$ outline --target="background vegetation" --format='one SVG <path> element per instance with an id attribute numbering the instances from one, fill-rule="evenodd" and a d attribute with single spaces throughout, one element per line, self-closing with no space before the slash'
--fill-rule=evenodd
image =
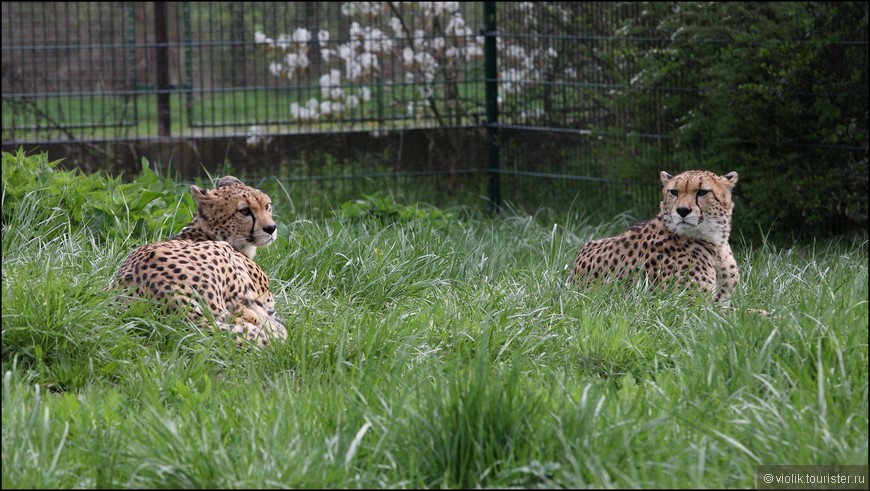
<path id="1" fill-rule="evenodd" d="M 188 181 L 227 166 L 246 167 L 253 178 L 300 179 L 335 203 L 346 200 L 346 188 L 323 182 L 364 182 L 363 191 L 412 195 L 419 189 L 476 207 L 486 191 L 484 56 L 450 57 L 444 46 L 477 46 L 484 23 L 483 2 L 401 3 L 256 2 L 249 5 L 192 2 L 167 5 L 165 63 L 158 66 L 154 3 L 123 4 L 3 2 L 3 144 L 6 151 L 33 144 L 79 169 L 122 169 L 132 178 L 140 170 L 142 157 Z M 751 240 L 829 237 L 867 228 L 868 6 L 861 2 L 499 2 L 496 6 L 501 197 L 532 213 L 544 206 L 566 212 L 580 207 L 599 217 L 655 208 L 659 171 L 677 172 L 691 168 L 739 172 L 737 224 Z M 357 79 L 347 75 L 362 59 L 333 66 L 319 56 L 321 47 L 341 52 L 360 31 L 370 41 L 353 45 L 355 51 L 386 38 L 392 49 L 377 51 L 378 68 Z M 294 117 L 290 108 L 329 102 L 326 92 L 360 95 L 367 88 L 372 100 L 340 114 L 308 119 Z M 156 68 L 167 68 L 171 141 L 157 139 Z M 289 64 L 284 54 L 295 54 L 305 52 L 308 65 L 290 80 L 270 74 L 271 63 Z M 276 41 L 299 31 L 310 36 L 278 53 L 270 43 L 256 42 L 257 32 Z M 353 152 L 322 134 L 341 134 L 357 140 Z M 325 91 L 323 77 L 333 68 L 342 76 Z M 399 18 L 409 31 L 399 36 L 389 24 Z M 424 145 L 407 145 L 417 132 L 427 135 Z M 437 63 L 405 63 L 407 54 Z M 374 173 L 398 174 L 400 179 L 372 177 Z M 457 34 L 458 18 L 471 35 Z M 427 174 L 427 179 L 403 179 L 417 172 Z M 318 38 L 322 30 L 330 34 L 322 47 Z"/>
<path id="2" fill-rule="evenodd" d="M 795 2 L 773 3 L 703 3 L 691 2 L 672 5 L 656 3 L 646 5 L 642 14 L 628 20 L 621 31 L 629 38 L 670 39 L 668 44 L 652 49 L 625 54 L 623 61 L 635 65 L 631 87 L 624 102 L 630 124 L 641 133 L 657 133 L 663 122 L 673 141 L 674 161 L 702 162 L 710 168 L 739 170 L 744 204 L 742 219 L 768 225 L 780 220 L 794 229 L 817 234 L 836 222 L 851 223 L 851 228 L 866 227 L 868 210 L 867 150 L 868 122 L 867 6 L 859 3 L 820 4 Z M 695 87 L 691 92 L 672 90 L 678 87 Z M 634 175 L 641 166 L 629 165 Z"/>
<path id="3" fill-rule="evenodd" d="M 58 169 L 45 155 L 3 154 L 2 251 L 3 487 L 184 487 L 720 487 L 753 488 L 757 464 L 866 464 L 868 457 L 868 254 L 866 238 L 778 246 L 733 240 L 743 279 L 733 299 L 739 310 L 729 314 L 677 292 L 647 290 L 639 285 L 611 285 L 580 293 L 564 285 L 567 269 L 583 241 L 623 229 L 631 219 L 625 215 L 599 225 L 578 214 L 557 222 L 515 211 L 494 218 L 464 207 L 436 208 L 377 194 L 335 206 L 330 215 L 314 218 L 296 213 L 280 187 L 273 193 L 280 239 L 256 257 L 271 277 L 279 311 L 291 329 L 290 340 L 262 351 L 236 349 L 229 339 L 197 331 L 182 317 L 157 316 L 145 301 L 124 309 L 111 305 L 112 292 L 103 291 L 132 247 L 171 235 L 191 217 L 186 187 L 146 170 L 131 182 Z M 774 314 L 765 318 L 743 310 L 763 307 Z"/>

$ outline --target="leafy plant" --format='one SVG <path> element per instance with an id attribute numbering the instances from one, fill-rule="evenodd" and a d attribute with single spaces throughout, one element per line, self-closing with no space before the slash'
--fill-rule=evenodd
<path id="1" fill-rule="evenodd" d="M 376 217 L 386 221 L 404 221 L 419 220 L 430 221 L 434 223 L 445 223 L 453 217 L 450 212 L 444 212 L 434 207 L 418 203 L 402 205 L 398 203 L 393 195 L 378 192 L 373 194 L 368 194 L 359 199 L 348 201 L 340 205 L 336 211 L 337 215 L 354 220 L 366 217 Z"/>
<path id="2" fill-rule="evenodd" d="M 59 161 L 49 161 L 47 153 L 28 155 L 20 148 L 16 153 L 2 152 L 3 191 L 3 228 L 17 229 L 13 223 L 17 217 L 28 216 L 30 226 L 37 226 L 28 232 L 48 240 L 70 229 L 74 231 L 87 228 L 96 238 L 122 238 L 130 236 L 151 236 L 164 230 L 176 230 L 188 222 L 193 204 L 190 198 L 181 194 L 173 182 L 158 175 L 151 169 L 147 160 L 143 159 L 141 173 L 131 183 L 122 183 L 120 178 L 113 178 L 100 173 L 85 174 L 77 169 L 63 170 L 58 168 Z"/>

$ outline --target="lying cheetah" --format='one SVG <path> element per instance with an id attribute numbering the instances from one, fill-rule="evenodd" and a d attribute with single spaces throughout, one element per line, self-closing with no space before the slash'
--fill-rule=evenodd
<path id="1" fill-rule="evenodd" d="M 712 293 L 715 301 L 726 307 L 739 279 L 737 266 L 728 242 L 730 233 L 733 206 L 731 192 L 738 179 L 738 174 L 734 171 L 720 177 L 709 171 L 688 171 L 675 176 L 661 171 L 660 176 L 663 187 L 659 214 L 649 221 L 635 225 L 621 235 L 589 242 L 580 249 L 568 282 L 590 282 L 600 278 L 623 278 L 638 270 L 645 271 L 647 279 L 655 284 L 670 280 L 686 281 L 705 291 Z"/>
<path id="2" fill-rule="evenodd" d="M 218 180 L 216 188 L 210 191 L 191 185 L 190 192 L 198 207 L 192 221 L 177 235 L 165 241 L 146 245 L 134 250 L 121 265 L 115 283 L 137 296 L 168 300 L 170 304 L 187 314 L 188 318 L 200 327 L 211 328 L 211 322 L 201 306 L 206 304 L 220 331 L 233 331 L 235 343 L 242 344 L 242 336 L 262 347 L 272 338 L 287 339 L 286 328 L 277 316 L 268 276 L 253 260 L 257 247 L 265 247 L 275 240 L 277 227 L 272 218 L 271 200 L 263 192 L 245 185 L 235 177 L 227 176 Z"/>

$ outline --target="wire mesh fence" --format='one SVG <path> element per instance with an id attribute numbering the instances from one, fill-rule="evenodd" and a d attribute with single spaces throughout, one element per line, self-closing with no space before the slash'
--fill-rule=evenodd
<path id="1" fill-rule="evenodd" d="M 6 2 L 3 6 L 3 95 L 14 106 L 3 113 L 3 140 L 35 143 L 141 139 L 154 137 L 253 136 L 303 132 L 388 130 L 434 126 L 443 127 L 477 124 L 482 114 L 482 36 L 469 26 L 480 24 L 480 2 L 426 9 L 413 3 L 342 4 L 333 2 L 168 3 L 120 2 L 115 3 L 77 2 L 55 3 Z"/>
<path id="2" fill-rule="evenodd" d="M 777 185 L 792 194 L 822 181 L 846 183 L 848 197 L 829 205 L 769 201 L 793 210 L 781 215 L 751 214 L 763 227 L 777 221 L 794 229 L 814 220 L 834 230 L 867 224 L 867 6 L 859 3 L 823 4 L 572 2 L 77 2 L 54 3 L 4 2 L 2 6 L 2 148 L 39 148 L 86 170 L 135 173 L 143 157 L 185 179 L 228 171 L 256 178 L 272 177 L 292 185 L 301 204 L 334 201 L 384 189 L 438 202 L 466 202 L 484 197 L 534 207 L 577 208 L 605 216 L 622 211 L 652 212 L 658 202 L 658 172 L 705 168 L 719 172 L 740 170 L 748 208 L 753 209 L 752 193 Z"/>

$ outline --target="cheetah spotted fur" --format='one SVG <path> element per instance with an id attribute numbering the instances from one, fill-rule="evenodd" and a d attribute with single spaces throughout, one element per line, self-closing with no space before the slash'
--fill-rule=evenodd
<path id="1" fill-rule="evenodd" d="M 226 176 L 218 180 L 215 190 L 207 190 L 191 185 L 190 192 L 196 204 L 196 212 L 191 222 L 177 235 L 165 241 L 146 245 L 134 250 L 121 265 L 115 283 L 135 296 L 160 300 L 185 313 L 192 322 L 202 328 L 210 329 L 212 317 L 219 330 L 233 332 L 235 343 L 242 344 L 246 338 L 260 348 L 266 346 L 271 339 L 287 339 L 287 330 L 276 314 L 275 303 L 269 288 L 269 278 L 260 266 L 252 260 L 258 247 L 265 247 L 275 240 L 277 227 L 272 217 L 271 200 L 264 192 L 245 185 L 236 177 Z"/>
<path id="2" fill-rule="evenodd" d="M 659 173 L 663 186 L 660 213 L 650 220 L 636 225 L 618 236 L 590 241 L 580 249 L 569 277 L 571 283 L 589 283 L 601 279 L 624 278 L 637 271 L 645 272 L 646 279 L 655 284 L 671 281 L 689 283 L 702 290 L 710 293 L 715 301 L 726 307 L 730 305 L 730 297 L 739 279 L 739 273 L 729 242 L 733 205 L 731 192 L 739 177 L 735 171 L 719 176 L 711 172 L 693 170 L 673 176 L 665 172 Z"/>

